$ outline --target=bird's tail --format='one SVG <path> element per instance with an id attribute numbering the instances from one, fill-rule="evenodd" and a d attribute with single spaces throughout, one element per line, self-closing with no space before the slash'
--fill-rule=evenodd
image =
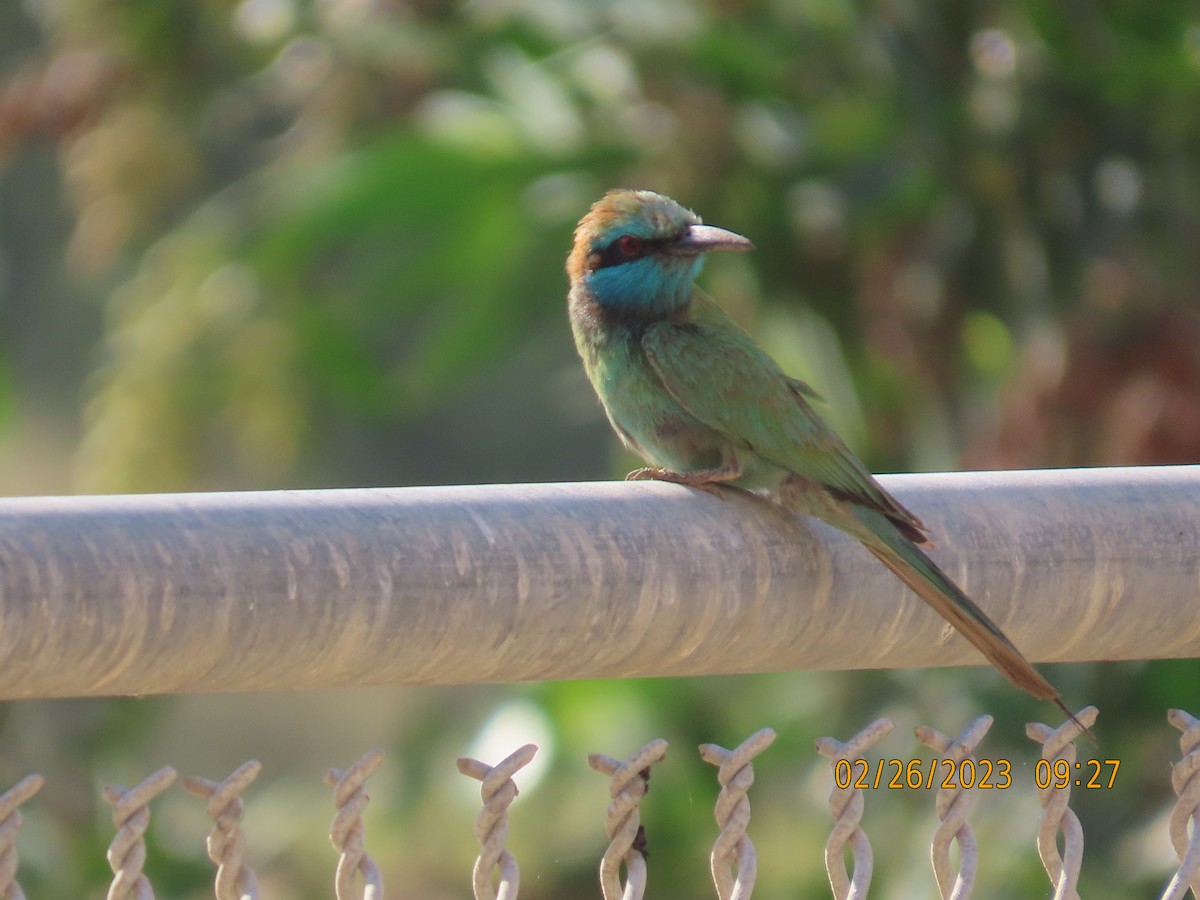
<path id="1" fill-rule="evenodd" d="M 1036 670 L 1000 629 L 927 555 L 900 532 L 882 513 L 855 504 L 852 510 L 865 532 L 858 535 L 868 549 L 909 587 L 977 648 L 1003 674 L 1016 686 L 1037 698 L 1053 702 L 1071 719 L 1077 721 L 1071 711 L 1065 706 L 1057 689 Z"/>
<path id="2" fill-rule="evenodd" d="M 863 544 L 909 587 L 978 649 L 1013 684 L 1036 698 L 1052 702 L 1094 742 L 1091 732 L 1066 705 L 1057 689 L 1040 674 L 1000 629 L 920 548 L 915 545 L 885 516 L 872 509 L 855 506 L 854 513 L 870 536 L 860 535 Z"/>

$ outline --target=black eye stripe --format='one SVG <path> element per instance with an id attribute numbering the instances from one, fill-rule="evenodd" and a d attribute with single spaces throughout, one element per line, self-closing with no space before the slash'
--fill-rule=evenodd
<path id="1" fill-rule="evenodd" d="M 621 235 L 609 243 L 606 247 L 592 255 L 596 263 L 592 266 L 593 270 L 628 262 L 651 255 L 668 244 L 673 243 L 673 239 L 667 238 L 647 239 L 638 237 L 639 243 L 638 249 L 632 254 L 626 252 L 622 247 L 622 238 L 631 235 Z"/>

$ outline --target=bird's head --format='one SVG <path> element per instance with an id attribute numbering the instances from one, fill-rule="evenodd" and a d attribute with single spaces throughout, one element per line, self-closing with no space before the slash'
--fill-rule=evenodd
<path id="1" fill-rule="evenodd" d="M 700 217 L 668 197 L 650 191 L 616 189 L 597 201 L 577 226 L 573 248 L 566 265 L 572 286 L 585 288 L 600 307 L 641 319 L 666 315 L 686 305 L 706 252 L 717 250 L 752 250 L 751 241 L 730 231 L 702 224 Z"/>

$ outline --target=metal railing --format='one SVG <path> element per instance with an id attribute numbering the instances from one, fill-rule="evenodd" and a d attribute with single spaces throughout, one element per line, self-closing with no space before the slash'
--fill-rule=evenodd
<path id="1" fill-rule="evenodd" d="M 816 522 L 792 516 L 762 499 L 731 493 L 723 499 L 663 483 L 596 483 L 255 493 L 0 499 L 0 699 L 395 684 L 455 683 L 977 664 L 982 658 L 854 541 Z M 927 522 L 939 546 L 933 554 L 1034 662 L 1200 657 L 1200 466 L 883 477 L 883 484 Z"/>

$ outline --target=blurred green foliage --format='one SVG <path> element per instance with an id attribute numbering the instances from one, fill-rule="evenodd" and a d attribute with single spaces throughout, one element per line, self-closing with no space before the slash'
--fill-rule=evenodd
<path id="1" fill-rule="evenodd" d="M 1200 17 L 1193 3 L 914 2 L 473 0 L 457 6 L 393 0 L 81 0 L 0 5 L 0 490 L 8 493 L 246 488 L 602 478 L 626 469 L 574 358 L 564 318 L 562 265 L 575 220 L 605 188 L 621 185 L 657 188 L 756 242 L 753 257 L 713 260 L 704 283 L 786 366 L 830 399 L 829 418 L 876 469 L 1171 463 L 1200 458 Z M 372 739 L 394 749 L 392 782 L 377 790 L 370 838 L 404 897 L 466 896 L 472 803 L 451 765 L 495 710 L 530 704 L 542 715 L 548 776 L 522 795 L 512 834 L 528 897 L 594 896 L 604 784 L 582 768 L 588 751 L 621 755 L 659 734 L 675 747 L 647 802 L 652 884 L 678 898 L 708 896 L 704 857 L 715 782 L 690 749 L 704 740 L 731 745 L 768 722 L 782 735 L 759 767 L 754 826 L 762 870 L 757 897 L 822 896 L 825 773 L 810 751 L 813 736 L 850 734 L 881 713 L 898 721 L 886 755 L 919 754 L 899 733 L 919 721 L 953 731 L 983 707 L 998 715 L 988 754 L 1030 759 L 1018 722 L 1045 714 L 983 669 L 327 694 L 317 698 L 202 698 L 12 705 L 0 737 L 5 780 L 37 767 L 51 777 L 42 811 L 30 808 L 23 875 L 32 896 L 100 896 L 107 829 L 92 780 L 136 781 L 165 761 L 214 777 L 256 754 L 269 765 L 249 808 L 251 855 L 271 896 L 325 896 L 329 853 L 318 833 L 328 801 L 315 779 L 321 765 L 347 765 Z M 1197 666 L 1182 662 L 1068 667 L 1051 673 L 1072 700 L 1102 702 L 1100 755 L 1124 761 L 1116 790 L 1078 798 L 1090 850 L 1080 891 L 1095 898 L 1148 894 L 1170 869 L 1162 820 L 1173 741 L 1161 718 L 1167 705 L 1194 706 Z M 988 897 L 1046 892 L 1032 849 L 1028 791 L 988 799 L 976 815 Z M 885 796 L 868 811 L 878 854 L 876 896 L 928 895 L 926 797 Z M 183 797 L 157 812 L 152 875 L 171 896 L 205 896 L 196 851 L 204 817 Z"/>

